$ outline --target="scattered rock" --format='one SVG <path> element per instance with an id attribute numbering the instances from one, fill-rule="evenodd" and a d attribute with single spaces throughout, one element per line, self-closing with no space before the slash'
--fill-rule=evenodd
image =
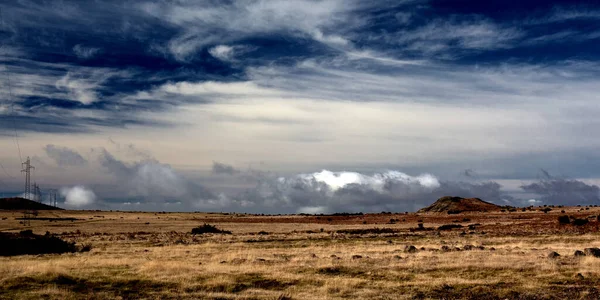
<path id="1" fill-rule="evenodd" d="M 575 276 L 575 279 L 579 280 L 583 280 L 585 279 L 583 275 L 581 273 L 577 273 Z"/>
<path id="2" fill-rule="evenodd" d="M 486 248 L 483 246 L 478 246 L 477 249 L 481 250 L 485 250 Z"/>
<path id="3" fill-rule="evenodd" d="M 391 240 L 386 241 L 389 243 L 387 244 L 391 244 L 394 242 Z"/>
<path id="4" fill-rule="evenodd" d="M 463 245 L 463 250 L 467 251 L 474 250 L 475 248 L 475 246 L 471 245 L 465 245 L 464 247 Z"/>
<path id="5" fill-rule="evenodd" d="M 394 257 L 393 258 L 398 260 L 402 259 L 402 257 L 398 255 L 394 255 Z"/>
<path id="6" fill-rule="evenodd" d="M 587 255 L 582 251 L 578 250 L 577 249 L 574 253 L 574 256 L 578 257 L 585 256 Z"/>
<path id="7" fill-rule="evenodd" d="M 556 258 L 560 256 L 560 254 L 557 254 L 559 253 L 552 251 L 554 252 L 550 252 L 548 255 L 548 258 L 552 258 L 550 259 Z"/>
<path id="8" fill-rule="evenodd" d="M 443 245 L 441 248 L 442 251 L 447 252 L 451 251 L 450 247 L 446 245 Z"/>
<path id="9" fill-rule="evenodd" d="M 360 255 L 354 255 L 350 258 L 355 259 L 359 259 L 364 258 Z"/>
<path id="10" fill-rule="evenodd" d="M 266 262 L 266 259 L 261 258 L 257 258 L 256 261 L 257 262 Z"/>
<path id="11" fill-rule="evenodd" d="M 406 247 L 405 245 L 404 252 L 409 253 L 415 253 L 417 252 L 417 248 L 415 246 L 411 245 L 407 245 Z"/>
<path id="12" fill-rule="evenodd" d="M 497 249 L 494 247 L 490 247 L 489 251 L 490 249 L 490 251 L 494 251 Z"/>
<path id="13" fill-rule="evenodd" d="M 337 258 L 338 257 L 334 254 L 333 254 L 329 257 L 333 258 Z"/>
<path id="14" fill-rule="evenodd" d="M 310 257 L 314 258 L 318 258 L 319 257 L 315 254 L 313 253 L 309 255 L 311 256 Z"/>
<path id="15" fill-rule="evenodd" d="M 589 256 L 598 257 L 600 257 L 600 248 L 585 248 L 584 251 L 585 254 Z"/>

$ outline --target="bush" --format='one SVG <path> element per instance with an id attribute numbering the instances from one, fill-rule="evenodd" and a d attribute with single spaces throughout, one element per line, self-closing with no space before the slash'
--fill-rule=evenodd
<path id="1" fill-rule="evenodd" d="M 586 219 L 575 219 L 572 223 L 573 225 L 580 226 L 586 225 L 589 221 Z"/>
<path id="2" fill-rule="evenodd" d="M 87 252 L 91 251 L 92 247 L 92 245 L 88 243 L 89 244 L 82 245 L 79 250 L 79 252 Z"/>
<path id="3" fill-rule="evenodd" d="M 208 224 L 204 224 L 204 225 L 193 228 L 191 232 L 193 234 L 202 234 L 209 233 L 228 234 L 232 234 L 232 232 L 230 231 L 222 230 L 212 225 Z"/>
<path id="4" fill-rule="evenodd" d="M 559 224 L 570 224 L 570 218 L 568 216 L 564 215 L 563 216 L 559 216 L 558 219 Z"/>
<path id="5" fill-rule="evenodd" d="M 552 209 L 547 207 L 540 210 L 543 211 L 541 212 L 548 213 L 550 211 L 552 211 Z"/>
<path id="6" fill-rule="evenodd" d="M 443 230 L 451 230 L 457 228 L 462 228 L 463 226 L 459 224 L 446 224 L 438 227 L 438 230 L 442 231 Z"/>
<path id="7" fill-rule="evenodd" d="M 18 234 L 0 233 L 0 256 L 10 256 L 31 254 L 72 253 L 78 250 L 74 243 L 65 241 L 55 236 L 49 234 L 43 235 L 37 235 L 32 233 L 31 230 L 26 230 Z"/>

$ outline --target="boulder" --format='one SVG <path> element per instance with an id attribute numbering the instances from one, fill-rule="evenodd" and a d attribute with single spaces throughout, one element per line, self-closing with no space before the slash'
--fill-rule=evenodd
<path id="1" fill-rule="evenodd" d="M 600 257 L 600 248 L 586 248 L 585 247 L 584 252 L 587 256 Z"/>
<path id="2" fill-rule="evenodd" d="M 406 247 L 405 245 L 404 252 L 409 253 L 415 253 L 417 252 L 417 248 L 415 246 L 411 245 L 407 245 Z"/>

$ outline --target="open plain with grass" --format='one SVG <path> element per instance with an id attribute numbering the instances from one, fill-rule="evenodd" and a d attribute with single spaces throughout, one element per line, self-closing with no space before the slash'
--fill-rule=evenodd
<path id="1" fill-rule="evenodd" d="M 453 214 L 433 213 L 401 213 L 267 216 L 243 214 L 80 211 L 42 211 L 25 227 L 19 211 L 0 211 L 0 230 L 5 233 L 31 229 L 34 234 L 49 234 L 79 245 L 91 245 L 91 251 L 60 254 L 26 255 L 0 257 L 0 299 L 330 299 L 600 299 L 600 259 L 591 255 L 574 255 L 575 251 L 600 246 L 599 221 L 600 207 L 570 207 L 545 209 L 535 208 Z M 211 233 L 193 234 L 191 229 L 208 224 L 232 234 Z M 571 220 L 589 220 L 584 224 L 560 224 L 558 216 L 568 215 Z"/>

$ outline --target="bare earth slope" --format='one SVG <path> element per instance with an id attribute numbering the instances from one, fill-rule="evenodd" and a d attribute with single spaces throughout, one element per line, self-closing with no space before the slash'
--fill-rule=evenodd
<path id="1" fill-rule="evenodd" d="M 497 211 L 501 209 L 501 207 L 497 205 L 484 201 L 478 198 L 466 198 L 446 196 L 439 199 L 433 204 L 418 211 L 420 213 L 432 212 L 439 213 L 449 213 L 472 212 L 478 212 Z"/>
<path id="2" fill-rule="evenodd" d="M 62 210 L 61 208 L 50 206 L 45 204 L 30 200 L 18 197 L 12 198 L 0 198 L 0 210 Z"/>

